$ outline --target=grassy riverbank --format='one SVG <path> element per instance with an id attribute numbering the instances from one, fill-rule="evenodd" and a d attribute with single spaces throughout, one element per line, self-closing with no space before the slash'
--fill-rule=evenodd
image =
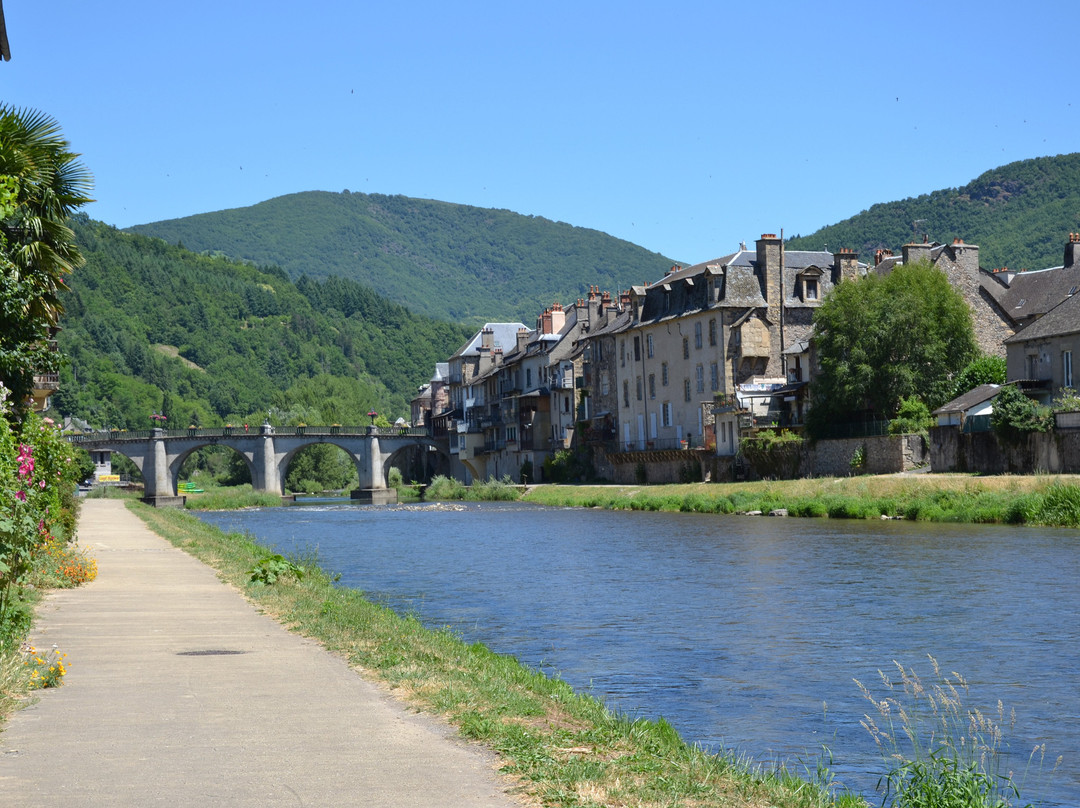
<path id="1" fill-rule="evenodd" d="M 542 485 L 531 488 L 524 500 L 553 506 L 730 514 L 785 509 L 790 516 L 871 519 L 890 517 L 920 521 L 1019 524 L 1080 527 L 1080 477 L 1043 475 L 979 477 L 963 475 L 932 475 L 926 474 L 839 478 L 814 478 L 786 481 L 715 484 L 706 483 L 650 486 L 566 486 Z"/>
<path id="2" fill-rule="evenodd" d="M 517 780 L 528 803 L 558 806 L 777 806 L 863 806 L 862 800 L 852 796 L 829 797 L 822 786 L 782 770 L 760 767 L 730 755 L 711 756 L 686 744 L 666 722 L 632 721 L 608 711 L 601 703 L 479 644 L 466 644 L 449 631 L 428 631 L 414 617 L 403 617 L 370 602 L 357 591 L 337 587 L 314 559 L 293 559 L 305 570 L 302 579 L 286 574 L 271 585 L 253 584 L 251 570 L 270 553 L 241 534 L 226 534 L 183 511 L 151 508 L 134 502 L 129 506 L 155 531 L 219 571 L 223 580 L 238 588 L 262 608 L 292 630 L 316 639 L 415 707 L 445 717 L 465 735 L 499 752 L 505 772 Z"/>

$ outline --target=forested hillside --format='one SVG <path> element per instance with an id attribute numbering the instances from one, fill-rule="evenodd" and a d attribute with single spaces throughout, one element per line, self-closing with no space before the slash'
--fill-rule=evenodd
<path id="1" fill-rule="evenodd" d="M 309 192 L 286 195 L 249 207 L 142 225 L 129 229 L 201 252 L 215 252 L 259 265 L 278 265 L 293 278 L 338 276 L 357 281 L 418 313 L 472 325 L 494 320 L 532 322 L 544 307 L 586 296 L 591 284 L 612 292 L 661 277 L 671 260 L 600 232 L 510 212 L 400 196 L 347 193 Z"/>
<path id="2" fill-rule="evenodd" d="M 790 249 L 855 248 L 863 261 L 872 260 L 875 249 L 882 247 L 898 251 L 902 245 L 927 234 L 931 240 L 949 244 L 956 237 L 980 247 L 980 265 L 986 268 L 1040 269 L 1060 265 L 1068 233 L 1080 230 L 1080 153 L 1019 161 L 988 171 L 962 188 L 940 190 L 914 198 L 878 204 L 857 215 L 807 236 L 797 236 L 786 242 Z"/>
<path id="3" fill-rule="evenodd" d="M 245 263 L 196 254 L 156 239 L 124 233 L 79 215 L 71 222 L 87 265 L 71 275 L 59 343 L 70 361 L 61 373 L 61 389 L 52 402 L 62 414 L 80 416 L 96 427 L 149 428 L 151 412 L 164 412 L 171 426 L 261 423 L 272 408 L 275 423 L 366 423 L 369 409 L 393 418 L 409 415 L 408 400 L 468 334 L 462 327 L 419 316 L 355 283 L 340 279 L 294 283 L 279 268 L 258 269 Z"/>

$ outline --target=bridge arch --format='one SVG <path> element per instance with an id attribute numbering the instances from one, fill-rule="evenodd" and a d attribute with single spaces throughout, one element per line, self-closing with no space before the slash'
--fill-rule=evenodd
<path id="1" fill-rule="evenodd" d="M 387 487 L 387 471 L 395 457 L 409 450 L 430 452 L 433 448 L 438 456 L 446 456 L 448 465 L 448 447 L 433 438 L 424 430 L 365 427 L 285 427 L 277 429 L 265 423 L 255 432 L 233 428 L 173 430 L 155 429 L 144 432 L 97 434 L 68 436 L 70 440 L 89 449 L 114 451 L 130 458 L 144 476 L 146 500 L 156 502 L 170 502 L 175 499 L 180 468 L 193 451 L 211 445 L 226 446 L 240 454 L 251 471 L 253 489 L 281 495 L 289 465 L 299 450 L 312 445 L 329 442 L 345 451 L 356 465 L 361 490 L 376 491 Z"/>

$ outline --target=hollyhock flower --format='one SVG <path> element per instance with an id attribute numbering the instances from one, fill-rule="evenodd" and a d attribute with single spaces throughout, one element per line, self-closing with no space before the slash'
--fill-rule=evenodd
<path id="1" fill-rule="evenodd" d="M 16 498 L 24 503 L 26 500 L 26 495 L 25 491 L 21 490 L 15 493 Z"/>

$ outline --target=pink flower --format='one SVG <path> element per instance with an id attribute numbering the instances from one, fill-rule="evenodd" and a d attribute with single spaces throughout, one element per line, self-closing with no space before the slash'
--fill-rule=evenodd
<path id="1" fill-rule="evenodd" d="M 40 480 L 39 483 L 39 488 L 44 489 L 46 484 L 44 480 Z"/>
<path id="2" fill-rule="evenodd" d="M 25 502 L 26 500 L 26 495 L 25 491 L 19 490 L 21 491 L 17 491 L 15 495 L 18 500 Z"/>

